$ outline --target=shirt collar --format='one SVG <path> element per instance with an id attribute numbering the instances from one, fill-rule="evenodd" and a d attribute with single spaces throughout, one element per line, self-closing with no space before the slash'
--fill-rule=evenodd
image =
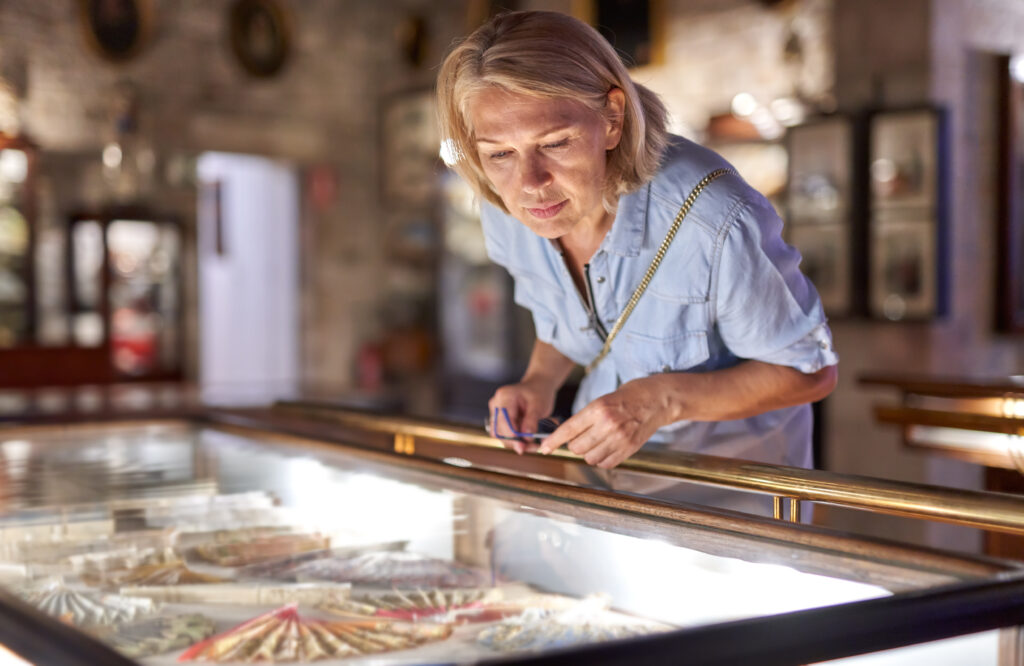
<path id="1" fill-rule="evenodd" d="M 651 183 L 649 183 L 638 190 L 620 197 L 615 219 L 611 228 L 598 248 L 625 257 L 636 257 L 640 253 L 646 228 Z M 548 243 L 557 255 L 562 255 L 562 250 L 557 240 L 548 239 Z"/>
<path id="2" fill-rule="evenodd" d="M 617 255 L 627 257 L 635 257 L 639 255 L 642 245 L 647 223 L 647 216 L 650 191 L 650 182 L 636 191 L 620 196 L 617 212 L 612 227 L 602 243 L 602 248 Z"/>

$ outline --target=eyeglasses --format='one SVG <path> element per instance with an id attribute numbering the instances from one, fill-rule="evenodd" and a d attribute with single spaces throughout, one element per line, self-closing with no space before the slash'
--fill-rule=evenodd
<path id="1" fill-rule="evenodd" d="M 485 428 L 492 437 L 504 440 L 517 440 L 535 444 L 539 444 L 559 426 L 558 422 L 550 418 L 543 418 L 538 421 L 537 432 L 533 433 L 520 432 L 514 428 L 506 407 L 495 407 L 492 417 L 485 418 Z M 505 423 L 512 436 L 498 435 L 496 427 L 500 417 L 503 417 Z"/>

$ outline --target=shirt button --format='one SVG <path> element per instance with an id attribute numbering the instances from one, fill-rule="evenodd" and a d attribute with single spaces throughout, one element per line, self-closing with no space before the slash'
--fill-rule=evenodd
<path id="1" fill-rule="evenodd" d="M 824 341 L 820 341 L 819 343 L 819 347 L 824 350 L 828 350 L 829 346 L 828 342 Z"/>
<path id="2" fill-rule="evenodd" d="M 597 283 L 601 284 L 605 282 L 605 277 L 601 276 L 598 276 L 596 280 L 598 282 Z"/>

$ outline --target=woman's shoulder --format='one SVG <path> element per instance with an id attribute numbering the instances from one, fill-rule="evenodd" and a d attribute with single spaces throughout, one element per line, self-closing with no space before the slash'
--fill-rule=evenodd
<path id="1" fill-rule="evenodd" d="M 702 180 L 711 173 L 724 168 L 730 173 L 716 179 L 703 190 L 693 205 L 687 217 L 698 222 L 714 234 L 732 217 L 731 213 L 747 206 L 756 205 L 763 196 L 747 184 L 726 159 L 714 151 L 682 137 L 672 135 L 663 156 L 660 168 L 651 184 L 651 197 L 667 209 L 678 210 Z"/>

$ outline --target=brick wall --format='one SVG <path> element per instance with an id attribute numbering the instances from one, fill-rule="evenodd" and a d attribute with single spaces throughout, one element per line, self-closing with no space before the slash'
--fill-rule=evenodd
<path id="1" fill-rule="evenodd" d="M 293 26 L 292 54 L 283 71 L 271 80 L 256 80 L 245 73 L 230 53 L 226 24 L 229 0 L 155 0 L 152 40 L 135 59 L 120 65 L 105 62 L 89 49 L 72 0 L 7 0 L 0 8 L 0 73 L 24 73 L 27 84 L 21 104 L 24 129 L 48 152 L 95 155 L 98 170 L 100 147 L 112 138 L 111 97 L 120 82 L 131 82 L 140 99 L 140 132 L 157 152 L 157 177 L 151 200 L 172 205 L 193 225 L 193 197 L 164 179 L 165 167 L 209 149 L 257 154 L 288 160 L 300 167 L 326 163 L 337 172 L 338 194 L 336 205 L 316 216 L 307 211 L 303 220 L 303 367 L 307 379 L 334 383 L 350 381 L 352 353 L 373 313 L 381 269 L 380 206 L 377 194 L 378 101 L 382 95 L 431 83 L 430 66 L 416 68 L 404 62 L 395 35 L 401 20 L 412 13 L 425 17 L 429 34 L 427 63 L 437 62 L 450 40 L 466 27 L 463 1 L 392 0 L 379 2 L 338 2 L 334 0 L 282 0 Z M 102 180 L 89 176 L 86 183 L 49 182 L 44 189 L 57 190 L 61 202 L 83 198 L 104 199 Z M 190 363 L 194 373 L 195 353 L 194 289 L 191 285 Z M 194 273 L 194 248 L 187 258 Z"/>

